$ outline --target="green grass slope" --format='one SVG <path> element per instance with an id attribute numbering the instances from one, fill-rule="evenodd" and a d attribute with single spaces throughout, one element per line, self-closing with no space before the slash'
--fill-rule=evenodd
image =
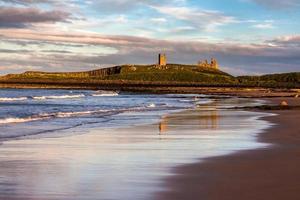
<path id="1" fill-rule="evenodd" d="M 300 86 L 300 72 L 294 72 L 290 73 L 274 74 L 270 74 L 259 76 L 241 76 L 236 78 L 238 79 L 240 84 L 245 85 L 255 86 L 274 87 L 282 87 L 295 88 L 299 88 Z"/>
<path id="2" fill-rule="evenodd" d="M 5 83 L 39 83 L 47 85 L 51 83 L 64 84 L 74 83 L 87 84 L 111 84 L 124 85 L 128 84 L 149 85 L 153 84 L 162 85 L 186 85 L 195 86 L 199 85 L 212 86 L 252 87 L 279 88 L 300 88 L 300 72 L 277 74 L 271 74 L 260 76 L 244 76 L 234 77 L 220 70 L 209 68 L 201 68 L 196 65 L 169 64 L 165 67 L 159 67 L 156 65 L 125 65 L 82 72 L 63 72 L 59 73 L 51 72 L 39 72 L 31 71 L 20 74 L 12 74 L 0 77 L 0 82 Z"/>
<path id="3" fill-rule="evenodd" d="M 30 80 L 36 80 L 48 82 L 49 81 L 59 81 L 78 80 L 86 82 L 91 81 L 126 81 L 147 82 L 170 83 L 190 83 L 213 84 L 231 84 L 238 83 L 236 78 L 226 73 L 219 70 L 207 68 L 200 68 L 195 65 L 168 64 L 166 67 L 160 69 L 155 65 L 126 65 L 90 71 L 82 72 L 49 73 L 45 72 L 35 72 L 31 71 L 20 74 L 13 74 L 2 77 L 0 80 L 13 80 L 22 82 L 26 82 Z"/>
<path id="4" fill-rule="evenodd" d="M 206 68 L 198 68 L 197 66 L 191 65 L 168 64 L 166 67 L 161 69 L 154 65 L 139 66 L 137 65 L 128 65 L 122 66 L 121 74 L 116 74 L 104 77 L 107 80 L 124 80 L 141 81 L 164 82 L 186 82 L 205 83 L 209 84 L 218 83 L 232 83 L 236 82 L 235 78 L 228 74 L 219 70 Z"/>

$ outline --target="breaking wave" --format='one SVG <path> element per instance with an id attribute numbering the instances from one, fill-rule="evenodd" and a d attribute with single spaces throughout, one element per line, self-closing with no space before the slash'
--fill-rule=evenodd
<path id="1" fill-rule="evenodd" d="M 86 96 L 84 94 L 80 94 L 78 95 L 69 95 L 53 96 L 40 96 L 32 97 L 32 99 L 39 100 L 54 99 L 65 99 L 78 98 L 82 98 Z"/>
<path id="2" fill-rule="evenodd" d="M 12 98 L 6 97 L 8 98 L 0 98 L 0 102 L 3 101 L 1 102 L 15 101 L 23 101 L 28 99 L 28 97 L 18 97 Z"/>
<path id="3" fill-rule="evenodd" d="M 155 108 L 157 106 L 153 103 L 150 104 L 146 107 L 151 108 Z"/>
<path id="4" fill-rule="evenodd" d="M 106 96 L 118 96 L 119 94 L 119 92 L 113 91 L 105 91 L 99 90 L 101 91 L 98 91 L 91 95 L 95 97 Z"/>
<path id="5" fill-rule="evenodd" d="M 0 119 L 0 124 L 4 124 L 17 123 L 21 123 L 33 121 L 37 121 L 42 119 L 44 118 L 36 118 L 32 117 L 28 117 L 26 118 L 10 118 Z"/>
<path id="6" fill-rule="evenodd" d="M 151 108 L 156 108 L 155 104 L 151 104 L 147 106 L 131 107 L 132 108 L 115 109 L 105 110 L 103 109 L 86 111 L 68 112 L 47 113 L 44 113 L 27 117 L 19 118 L 7 117 L 9 118 L 0 119 L 0 124 L 25 123 L 26 122 L 38 121 L 50 119 L 55 118 L 70 118 L 75 117 L 86 116 L 104 114 L 110 114 L 112 115 L 120 113 L 134 111 L 132 112 L 140 111 L 144 111 Z"/>
<path id="7" fill-rule="evenodd" d="M 87 96 L 84 94 L 75 94 L 73 95 L 60 95 L 42 96 L 36 96 L 18 97 L 6 97 L 0 98 L 0 102 L 8 102 L 21 101 L 32 100 L 36 100 L 40 101 L 43 100 L 60 99 L 68 99 L 79 98 L 83 98 Z M 94 97 L 99 97 L 104 96 L 102 97 L 109 96 L 118 96 L 119 94 L 118 92 L 112 91 L 98 91 L 90 95 Z"/>
<path id="8" fill-rule="evenodd" d="M 52 118 L 64 118 L 80 116 L 95 114 L 106 113 L 104 112 L 109 112 L 109 110 L 98 110 L 94 111 L 88 111 L 70 112 L 64 112 L 50 113 L 46 113 L 32 116 L 28 117 L 20 118 L 8 118 L 0 119 L 0 124 L 1 124 L 20 123 L 44 120 Z"/>

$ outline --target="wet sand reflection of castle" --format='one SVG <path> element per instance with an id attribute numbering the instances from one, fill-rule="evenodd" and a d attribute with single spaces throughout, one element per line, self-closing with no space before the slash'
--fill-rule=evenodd
<path id="1" fill-rule="evenodd" d="M 209 111 L 204 111 L 203 115 L 199 116 L 199 123 L 201 127 L 201 128 L 210 129 L 217 129 L 219 126 L 219 114 L 217 110 L 213 110 Z"/>
<path id="2" fill-rule="evenodd" d="M 220 116 L 219 112 L 217 106 L 218 108 L 218 104 L 219 103 L 215 102 L 209 105 L 210 110 L 203 111 L 203 113 L 200 117 L 199 123 L 201 126 L 202 127 L 208 129 L 218 129 L 219 126 Z"/>
<path id="3" fill-rule="evenodd" d="M 159 133 L 162 134 L 167 132 L 168 130 L 168 121 L 167 117 L 163 116 L 159 124 Z"/>
<path id="4" fill-rule="evenodd" d="M 209 129 L 214 130 L 218 129 L 220 121 L 220 117 L 219 112 L 216 108 L 212 110 L 206 110 L 200 111 L 199 109 L 199 115 L 190 115 L 173 117 L 167 116 L 162 117 L 162 118 L 159 124 L 159 134 L 164 134 L 171 130 L 173 126 L 175 128 L 180 128 L 188 126 L 193 126 L 198 129 Z"/>

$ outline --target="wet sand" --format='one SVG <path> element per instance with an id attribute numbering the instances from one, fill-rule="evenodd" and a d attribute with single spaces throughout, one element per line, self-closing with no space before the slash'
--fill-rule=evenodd
<path id="1" fill-rule="evenodd" d="M 279 115 L 264 118 L 275 124 L 274 126 L 263 133 L 258 138 L 259 142 L 272 144 L 271 147 L 262 149 L 241 151 L 232 155 L 215 157 L 207 159 L 203 162 L 178 167 L 173 170 L 175 175 L 166 179 L 165 184 L 168 190 L 157 194 L 156 199 L 161 199 L 165 200 L 170 199 L 174 200 L 179 199 L 224 200 L 232 200 L 236 199 L 241 200 L 270 200 L 281 200 L 285 199 L 289 200 L 300 199 L 300 123 L 300 110 L 281 110 L 271 112 Z M 287 99 L 290 105 L 300 105 L 300 98 Z M 277 105 L 282 100 L 282 98 L 277 98 L 269 100 Z"/>
<path id="2" fill-rule="evenodd" d="M 266 146 L 265 144 L 256 142 L 254 137 L 264 129 L 268 128 L 270 124 L 263 120 L 259 120 L 257 116 L 268 116 L 263 113 L 256 113 L 245 111 L 224 110 L 219 107 L 234 106 L 238 104 L 249 105 L 252 101 L 237 99 L 220 100 L 209 106 L 202 106 L 198 108 L 177 113 L 168 114 L 162 117 L 160 121 L 150 124 L 151 114 L 143 113 L 122 113 L 129 118 L 144 119 L 145 124 L 138 124 L 127 127 L 112 129 L 105 129 L 98 125 L 95 125 L 57 132 L 9 141 L 4 141 L 0 146 L 0 200 L 76 200 L 129 199 L 146 200 L 153 199 L 156 192 L 165 190 L 163 179 L 174 175 L 170 171 L 173 167 L 195 162 L 199 159 L 219 155 L 224 155 L 244 149 L 253 149 Z M 118 123 L 117 119 L 109 123 Z"/>

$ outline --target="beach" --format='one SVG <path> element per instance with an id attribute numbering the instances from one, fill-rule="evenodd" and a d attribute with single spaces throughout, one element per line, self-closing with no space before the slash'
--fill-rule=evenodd
<path id="1" fill-rule="evenodd" d="M 287 199 L 292 200 L 300 199 L 300 186 L 299 182 L 300 172 L 299 170 L 300 166 L 300 131 L 299 120 L 300 114 L 299 110 L 282 110 L 278 111 L 270 111 L 278 115 L 263 118 L 274 124 L 273 127 L 258 135 L 258 141 L 261 142 L 271 144 L 268 148 L 240 151 L 231 155 L 214 157 L 206 159 L 194 164 L 186 165 L 173 169 L 175 175 L 166 179 L 165 182 L 168 191 L 162 192 L 158 194 L 156 199 L 187 199 L 230 200 L 234 199 L 253 200 L 264 200 L 268 199 L 277 200 Z M 300 98 L 275 98 L 267 100 L 277 105 L 283 100 L 288 100 L 290 105 L 300 105 Z"/>
<path id="2" fill-rule="evenodd" d="M 4 90 L 2 94 L 2 115 L 13 112 L 14 118 L 1 119 L 0 170 L 0 199 L 7 200 L 50 200 L 89 199 L 93 200 L 112 199 L 143 199 L 147 200 L 156 198 L 157 192 L 165 192 L 169 189 L 165 184 L 164 180 L 177 176 L 171 169 L 200 161 L 204 161 L 210 157 L 222 156 L 245 150 L 261 148 L 268 148 L 270 144 L 257 141 L 257 135 L 272 125 L 268 121 L 262 120 L 268 113 L 232 109 L 238 107 L 262 105 L 266 100 L 261 100 L 199 95 L 158 95 L 118 94 L 109 92 L 81 91 L 72 92 L 63 90 L 54 91 L 34 90 Z"/>
<path id="3" fill-rule="evenodd" d="M 300 0 L 86 0 L 0 0 L 0 200 L 300 200 Z"/>

